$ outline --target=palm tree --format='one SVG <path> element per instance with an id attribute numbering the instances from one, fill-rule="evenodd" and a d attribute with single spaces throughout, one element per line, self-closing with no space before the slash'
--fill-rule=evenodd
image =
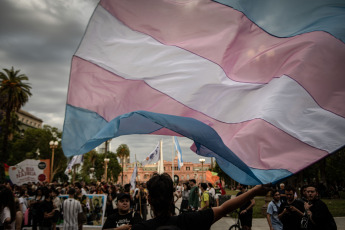
<path id="1" fill-rule="evenodd" d="M 129 148 L 126 144 L 123 144 L 119 145 L 119 146 L 116 151 L 117 157 L 119 157 L 121 159 L 122 167 L 122 173 L 121 182 L 123 186 L 123 175 L 124 163 L 125 159 L 129 157 L 130 152 Z"/>
<path id="2" fill-rule="evenodd" d="M 0 72 L 0 98 L 2 99 L 0 103 L 0 110 L 5 111 L 5 119 L 3 137 L 3 141 L 2 152 L 0 156 L 0 162 L 6 162 L 9 155 L 7 152 L 10 133 L 10 129 L 9 128 L 14 121 L 11 118 L 11 114 L 19 110 L 28 100 L 31 95 L 30 91 L 31 87 L 28 83 L 23 83 L 29 79 L 25 74 L 19 74 L 20 70 L 16 70 L 16 72 L 13 67 L 10 69 L 3 69 L 4 72 Z"/>

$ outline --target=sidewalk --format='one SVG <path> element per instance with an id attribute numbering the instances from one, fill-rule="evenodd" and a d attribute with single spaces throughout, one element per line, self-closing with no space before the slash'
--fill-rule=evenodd
<path id="1" fill-rule="evenodd" d="M 212 225 L 211 230 L 228 230 L 231 225 L 235 224 L 235 220 L 229 217 L 224 217 Z M 254 220 L 253 218 L 253 223 L 252 230 L 269 230 L 267 220 L 264 218 L 255 218 Z M 341 229 L 345 229 L 345 217 L 336 217 L 334 218 L 337 224 L 337 228 L 340 230 Z"/>

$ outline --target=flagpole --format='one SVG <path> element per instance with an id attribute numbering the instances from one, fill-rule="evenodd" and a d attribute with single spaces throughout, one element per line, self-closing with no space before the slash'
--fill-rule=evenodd
<path id="1" fill-rule="evenodd" d="M 141 198 L 140 189 L 138 189 L 139 203 L 140 216 L 142 217 L 142 211 L 141 202 Z M 135 155 L 135 162 L 137 167 L 138 167 L 137 164 L 136 153 Z M 137 174 L 136 176 L 136 182 L 137 180 Z M 138 168 L 137 170 L 139 171 Z"/>

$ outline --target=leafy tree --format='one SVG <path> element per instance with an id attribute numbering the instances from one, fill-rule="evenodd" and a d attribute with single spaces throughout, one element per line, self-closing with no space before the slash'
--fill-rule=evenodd
<path id="1" fill-rule="evenodd" d="M 235 182 L 232 178 L 225 173 L 220 167 L 216 161 L 214 168 L 213 169 L 214 172 L 218 173 L 218 175 L 220 178 L 220 179 L 225 181 L 225 184 L 234 184 Z"/>
<path id="2" fill-rule="evenodd" d="M 2 152 L 0 156 L 0 162 L 7 162 L 8 150 L 8 142 L 10 134 L 10 127 L 13 122 L 11 115 L 20 109 L 28 100 L 31 95 L 30 88 L 32 87 L 28 84 L 23 81 L 28 81 L 28 77 L 23 74 L 19 74 L 20 70 L 16 70 L 16 72 L 13 67 L 10 69 L 3 69 L 4 72 L 0 72 L 0 98 L 2 99 L 0 103 L 0 109 L 5 111 L 5 118 L 4 127 L 2 148 Z"/>
<path id="3" fill-rule="evenodd" d="M 15 138 L 11 146 L 11 153 L 9 156 L 9 165 L 14 165 L 26 159 L 51 159 L 52 151 L 50 148 L 49 143 L 52 140 L 61 140 L 62 133 L 56 128 L 48 125 L 44 125 L 42 129 L 38 129 L 30 128 L 25 131 L 23 138 Z M 64 155 L 60 144 L 56 150 L 55 148 L 54 155 L 54 162 L 53 179 L 67 180 L 63 174 L 67 166 L 67 159 Z M 38 156 L 37 151 L 39 148 L 40 156 Z"/>
<path id="4" fill-rule="evenodd" d="M 122 145 L 119 145 L 116 151 L 116 155 L 121 159 L 122 166 L 122 170 L 121 183 L 123 186 L 123 175 L 124 163 L 125 159 L 129 157 L 130 153 L 129 147 L 125 144 L 120 144 Z"/>
<path id="5" fill-rule="evenodd" d="M 2 139 L 2 145 L 0 153 L 0 180 L 4 179 L 3 163 L 7 163 L 8 157 L 8 142 L 11 134 L 10 129 L 12 123 L 13 125 L 13 114 L 21 108 L 28 100 L 29 96 L 32 96 L 30 91 L 31 87 L 28 83 L 23 82 L 28 80 L 27 76 L 23 74 L 19 74 L 20 70 L 16 70 L 16 72 L 13 67 L 10 69 L 3 69 L 4 72 L 0 72 L 0 113 L 5 112 L 5 117 L 3 122 L 1 122 L 3 128 L 1 129 Z M 2 117 L 1 121 L 4 119 Z"/>
<path id="6" fill-rule="evenodd" d="M 107 154 L 101 153 L 103 154 L 99 154 L 94 150 L 92 150 L 84 155 L 84 160 L 83 165 L 81 171 L 81 176 L 85 182 L 89 182 L 91 181 L 90 174 L 90 168 L 94 168 L 94 175 L 98 181 L 101 181 L 102 177 L 104 174 L 105 167 L 104 158 L 109 158 L 110 160 L 108 164 L 107 170 L 107 174 L 110 179 L 111 177 L 113 181 L 116 182 L 119 175 L 121 171 L 121 167 L 119 164 L 115 153 L 109 152 Z"/>

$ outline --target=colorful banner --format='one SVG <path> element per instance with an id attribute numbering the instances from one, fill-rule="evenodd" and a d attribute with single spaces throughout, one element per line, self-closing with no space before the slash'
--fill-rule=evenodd
<path id="1" fill-rule="evenodd" d="M 8 171 L 10 180 L 11 180 L 13 184 L 20 185 L 30 182 L 49 182 L 50 180 L 50 161 L 49 159 L 43 160 L 36 160 L 28 159 L 21 162 L 14 166 L 10 166 Z"/>
<path id="2" fill-rule="evenodd" d="M 206 181 L 210 183 L 214 184 L 220 179 L 217 173 L 209 171 L 206 171 Z"/>

